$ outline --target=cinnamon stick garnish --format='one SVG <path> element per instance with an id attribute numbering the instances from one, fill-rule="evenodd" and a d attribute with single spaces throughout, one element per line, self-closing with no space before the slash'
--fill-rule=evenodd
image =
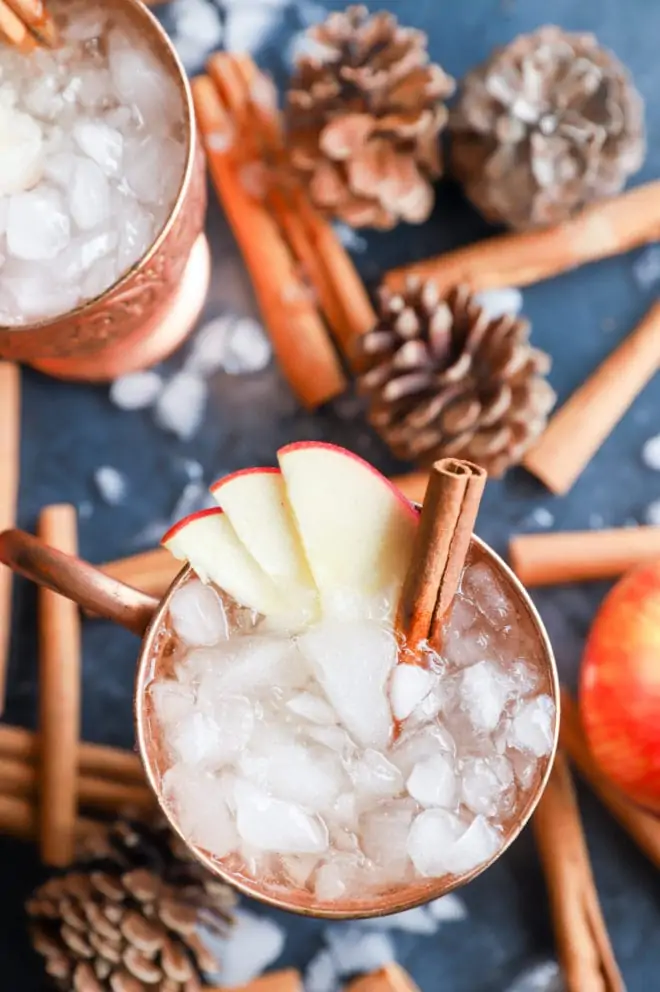
<path id="1" fill-rule="evenodd" d="M 424 640 L 438 645 L 441 637 L 443 620 L 451 605 L 459 584 L 486 479 L 486 470 L 469 462 L 446 457 L 436 462 L 431 469 L 413 549 L 411 563 L 403 585 L 397 619 L 397 627 L 413 650 Z"/>
<path id="2" fill-rule="evenodd" d="M 638 326 L 601 365 L 552 418 L 540 439 L 524 456 L 523 465 L 553 492 L 559 494 L 567 492 L 592 457 L 639 393 L 652 377 L 660 365 L 660 303 L 656 303 Z"/>
<path id="3" fill-rule="evenodd" d="M 660 236 L 660 180 L 637 187 L 609 200 L 600 201 L 586 208 L 574 218 L 559 225 L 538 231 L 507 234 L 490 238 L 431 259 L 398 268 L 388 273 L 384 280 L 390 289 L 398 292 L 404 287 L 407 277 L 412 275 L 433 280 L 442 292 L 458 284 L 467 284 L 473 291 L 533 284 L 587 263 L 626 252 L 638 246 L 657 240 Z"/>
<path id="4" fill-rule="evenodd" d="M 559 960 L 564 973 L 567 992 L 625 992 L 625 987 L 612 950 L 600 907 L 569 769 L 563 754 L 558 752 L 545 790 L 532 820 L 536 843 L 544 871 L 549 896 Z"/>
<path id="5" fill-rule="evenodd" d="M 276 225 L 264 207 L 243 186 L 240 176 L 240 160 L 234 148 L 239 136 L 212 80 L 205 76 L 192 81 L 194 102 L 212 179 L 247 266 L 265 323 L 268 328 L 279 364 L 293 391 L 305 407 L 312 409 L 343 393 L 346 380 L 320 316 L 296 270 L 296 264 Z"/>
<path id="6" fill-rule="evenodd" d="M 622 794 L 603 774 L 590 751 L 582 726 L 577 705 L 566 689 L 562 687 L 561 695 L 560 745 L 574 764 L 581 775 L 617 821 L 636 843 L 640 849 L 656 867 L 660 868 L 660 819 L 637 805 Z"/>
<path id="7" fill-rule="evenodd" d="M 135 753 L 117 748 L 84 742 L 77 744 L 76 759 L 78 774 L 86 777 L 136 785 L 144 784 L 144 771 L 139 758 Z M 36 766 L 39 760 L 40 748 L 40 736 L 23 728 L 0 724 L 0 757 Z"/>
<path id="8" fill-rule="evenodd" d="M 35 840 L 40 832 L 38 805 L 26 799 L 0 794 L 0 833 L 6 834 L 21 840 L 30 841 Z M 75 841 L 79 841 L 98 832 L 98 824 L 92 820 L 79 816 L 75 821 L 74 826 Z"/>
<path id="9" fill-rule="evenodd" d="M 293 969 L 289 969 L 268 974 L 254 980 L 247 985 L 238 988 L 232 987 L 231 992 L 303 992 L 302 979 L 299 972 Z M 209 992 L 230 992 L 225 987 L 217 987 L 209 990 Z"/>
<path id="10" fill-rule="evenodd" d="M 0 361 L 0 531 L 14 527 L 16 523 L 16 515 L 20 461 L 20 371 L 17 364 Z M 12 570 L 0 564 L 0 714 L 4 711 L 6 692 L 7 671 L 9 659 L 12 606 Z"/>
<path id="11" fill-rule="evenodd" d="M 595 531 L 539 533 L 512 536 L 509 546 L 509 560 L 518 577 L 527 587 L 614 578 L 641 564 L 660 558 L 660 526 L 638 526 Z"/>
<path id="12" fill-rule="evenodd" d="M 396 963 L 391 963 L 386 966 L 368 975 L 357 978 L 348 985 L 347 992 L 420 992 L 418 987 L 404 969 Z"/>
<path id="13" fill-rule="evenodd" d="M 77 605 L 49 589 L 39 588 L 39 719 L 40 729 L 41 793 L 40 844 L 42 860 L 49 865 L 64 866 L 70 863 L 74 854 L 77 801 L 77 751 L 80 721 L 81 642 L 80 618 Z M 77 555 L 77 524 L 75 507 L 62 504 L 48 507 L 42 511 L 39 522 L 39 536 L 46 543 L 70 555 Z"/>

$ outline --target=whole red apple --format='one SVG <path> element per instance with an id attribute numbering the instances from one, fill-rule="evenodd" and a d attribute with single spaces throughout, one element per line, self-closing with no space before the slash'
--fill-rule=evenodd
<path id="1" fill-rule="evenodd" d="M 636 569 L 619 581 L 606 598 L 597 615 L 586 644 L 580 682 L 580 706 L 582 719 L 591 749 L 603 772 L 633 800 L 660 813 L 660 561 Z"/>

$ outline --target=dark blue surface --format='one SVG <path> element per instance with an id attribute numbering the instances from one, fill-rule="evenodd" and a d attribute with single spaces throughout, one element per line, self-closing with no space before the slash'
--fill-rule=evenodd
<path id="1" fill-rule="evenodd" d="M 273 463 L 277 446 L 297 439 L 322 438 L 350 447 L 386 471 L 400 469 L 361 420 L 350 399 L 311 416 L 299 410 L 274 366 L 263 373 L 239 379 L 219 373 L 211 382 L 211 396 L 202 432 L 188 445 L 155 428 L 150 413 L 124 413 L 111 406 L 107 388 L 55 383 L 27 370 L 24 375 L 20 525 L 32 529 L 41 506 L 58 501 L 93 505 L 91 516 L 80 520 L 80 551 L 95 562 L 134 552 L 136 535 L 154 518 L 168 517 L 186 481 L 181 459 L 194 458 L 203 464 L 207 480 L 242 466 Z M 656 0 L 465 0 L 461 3 L 403 0 L 382 5 L 429 33 L 432 57 L 458 78 L 497 45 L 550 20 L 572 30 L 592 30 L 630 66 L 647 103 L 649 154 L 636 182 L 660 176 L 660 66 L 658 59 L 660 8 Z M 552 955 L 552 937 L 538 865 L 528 830 L 501 861 L 463 892 L 470 916 L 464 922 L 444 925 L 434 938 L 397 936 L 398 955 L 426 992 L 503 992 L 528 964 Z M 540 506 L 551 510 L 557 530 L 642 521 L 645 507 L 660 496 L 660 475 L 644 467 L 639 453 L 646 438 L 660 432 L 660 381 L 656 376 L 565 498 L 553 500 L 535 480 L 518 471 L 488 488 L 477 531 L 499 551 L 505 551 L 509 533 L 534 528 L 533 511 Z M 641 289 L 632 274 L 636 253 L 592 266 L 524 291 L 525 311 L 533 323 L 533 340 L 553 356 L 552 382 L 562 401 L 632 328 L 653 301 L 654 287 Z M 589 842 L 607 923 L 630 992 L 660 989 L 660 879 L 590 796 L 582 797 Z M 131 689 L 137 642 L 132 636 L 99 622 L 86 622 L 84 636 L 83 732 L 86 739 L 132 746 Z M 368 250 L 355 257 L 363 276 L 372 283 L 384 269 L 487 235 L 488 230 L 450 183 L 440 185 L 435 215 L 423 228 L 367 235 Z M 40 873 L 34 851 L 5 839 L 1 840 L 2 896 L 0 911 L 0 989 L 28 992 L 43 988 L 39 964 L 29 952 L 20 911 L 22 900 Z M 604 587 L 593 585 L 542 591 L 535 596 L 553 640 L 562 677 L 573 684 L 583 640 Z M 33 726 L 36 712 L 35 591 L 25 583 L 17 582 L 7 720 Z M 205 317 L 226 308 L 251 312 L 250 287 L 213 196 L 208 226 L 215 260 L 214 281 Z M 256 55 L 282 81 L 287 70 L 281 53 L 301 24 L 301 13 L 292 2 Z M 286 962 L 303 966 L 322 942 L 320 925 L 287 917 Z M 91 477 L 99 465 L 112 465 L 127 475 L 131 494 L 126 506 L 111 508 L 100 501 Z"/>

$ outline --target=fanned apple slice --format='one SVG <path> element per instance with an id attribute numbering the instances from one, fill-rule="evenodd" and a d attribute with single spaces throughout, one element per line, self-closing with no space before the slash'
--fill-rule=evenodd
<path id="1" fill-rule="evenodd" d="M 343 598 L 372 599 L 386 597 L 393 609 L 409 564 L 418 518 L 417 512 L 396 487 L 364 460 L 346 450 L 330 444 L 303 441 L 284 447 L 277 453 L 288 497 L 312 573 L 321 594 L 324 609 L 334 611 Z"/>
<path id="2" fill-rule="evenodd" d="M 287 605 L 271 579 L 267 576 L 240 541 L 228 518 L 220 508 L 212 508 L 191 515 L 181 520 L 166 533 L 161 542 L 177 559 L 187 560 L 202 581 L 211 581 L 231 596 L 240 604 L 266 615 L 277 615 L 287 612 Z"/>
<path id="3" fill-rule="evenodd" d="M 258 564 L 290 602 L 301 597 L 310 601 L 318 595 L 291 512 L 281 471 L 276 468 L 254 468 L 236 472 L 216 482 L 210 487 L 214 498 L 226 514 L 240 540 Z"/>

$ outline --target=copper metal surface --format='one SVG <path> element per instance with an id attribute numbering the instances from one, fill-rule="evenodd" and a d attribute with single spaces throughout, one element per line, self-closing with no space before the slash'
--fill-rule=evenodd
<path id="1" fill-rule="evenodd" d="M 76 600 L 86 609 L 114 620 L 135 632 L 144 635 L 137 668 L 134 700 L 137 742 L 148 780 L 168 821 L 201 862 L 214 874 L 246 894 L 278 908 L 310 916 L 339 919 L 381 916 L 411 908 L 437 898 L 466 883 L 490 866 L 514 841 L 533 813 L 547 782 L 557 745 L 559 722 L 559 691 L 557 670 L 550 642 L 537 610 L 519 580 L 502 560 L 480 539 L 473 537 L 470 554 L 491 564 L 505 581 L 518 614 L 518 623 L 535 642 L 536 653 L 540 657 L 544 687 L 554 700 L 557 710 L 552 751 L 540 764 L 540 770 L 523 806 L 505 826 L 504 844 L 494 857 L 476 869 L 463 875 L 424 880 L 396 887 L 382 894 L 368 895 L 358 900 L 316 904 L 311 893 L 297 889 L 282 888 L 265 890 L 259 883 L 234 872 L 204 851 L 187 842 L 162 795 L 162 776 L 169 763 L 161 737 L 151 734 L 149 682 L 168 671 L 172 645 L 166 623 L 172 594 L 192 576 L 191 568 L 184 567 L 160 602 L 106 576 L 92 566 L 49 549 L 31 536 L 15 530 L 0 534 L 0 561 L 34 580 Z"/>
<path id="2" fill-rule="evenodd" d="M 39 365 L 44 371 L 52 360 L 55 375 L 73 378 L 109 378 L 112 361 L 117 369 L 117 351 L 136 349 L 135 361 L 125 354 L 126 368 L 144 367 L 178 344 L 193 327 L 197 314 L 193 312 L 198 301 L 189 301 L 192 319 L 180 320 L 181 304 L 179 290 L 194 246 L 203 230 L 206 207 L 206 190 L 204 158 L 198 136 L 190 88 L 185 72 L 168 37 L 156 19 L 139 0 L 108 0 L 130 19 L 150 45 L 178 88 L 184 108 L 184 125 L 188 140 L 187 159 L 182 184 L 168 220 L 153 245 L 137 264 L 100 296 L 61 316 L 20 327 L 0 327 L 0 357 Z M 150 349 L 144 344 L 150 334 L 163 334 L 164 326 L 170 335 L 165 348 Z M 178 341 L 167 323 L 168 316 L 178 303 Z M 109 357 L 104 374 L 104 355 L 107 351 Z"/>

